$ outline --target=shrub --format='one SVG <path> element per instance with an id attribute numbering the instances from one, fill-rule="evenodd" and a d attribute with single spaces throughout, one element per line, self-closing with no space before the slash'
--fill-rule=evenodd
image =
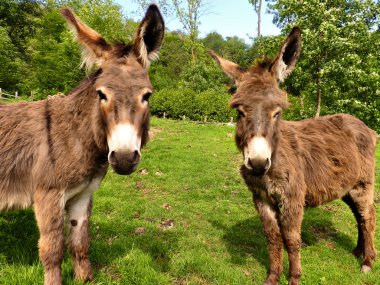
<path id="1" fill-rule="evenodd" d="M 161 117 L 166 113 L 166 117 L 174 119 L 182 119 L 184 115 L 188 119 L 197 121 L 204 120 L 215 122 L 229 122 L 231 117 L 235 117 L 235 111 L 230 109 L 228 103 L 230 96 L 226 93 L 210 90 L 199 93 L 194 92 L 190 89 L 164 89 L 155 93 L 150 101 L 152 114 Z"/>

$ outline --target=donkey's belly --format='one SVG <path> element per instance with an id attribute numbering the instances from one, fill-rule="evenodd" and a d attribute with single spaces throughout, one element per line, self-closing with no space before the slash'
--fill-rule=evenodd
<path id="1" fill-rule="evenodd" d="M 311 190 L 309 187 L 305 197 L 305 205 L 309 207 L 316 207 L 321 205 L 325 203 L 331 202 L 335 200 L 340 199 L 346 194 L 354 187 L 352 186 L 340 185 L 336 185 L 336 188 L 327 187 L 321 188 L 314 188 L 314 186 Z"/>
<path id="2" fill-rule="evenodd" d="M 0 191 L 0 211 L 14 210 L 25 209 L 33 206 L 33 196 L 31 192 L 15 191 L 9 191 L 4 190 Z"/>
<path id="3" fill-rule="evenodd" d="M 85 179 L 84 181 L 79 184 L 72 186 L 65 190 L 64 196 L 64 200 L 65 206 L 68 201 L 75 199 L 75 198 L 84 194 L 92 194 L 99 186 L 105 175 L 103 172 L 97 175 L 97 176 Z"/>

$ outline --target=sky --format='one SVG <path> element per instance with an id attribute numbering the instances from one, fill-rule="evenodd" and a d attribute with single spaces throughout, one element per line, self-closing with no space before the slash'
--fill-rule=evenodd
<path id="1" fill-rule="evenodd" d="M 257 16 L 251 4 L 249 4 L 248 0 L 204 0 L 209 4 L 208 6 L 209 13 L 204 16 L 200 19 L 200 37 L 204 37 L 209 33 L 215 31 L 225 37 L 237 36 L 243 39 L 248 43 L 251 43 L 249 36 L 255 36 L 257 33 Z M 272 15 L 265 13 L 266 9 L 266 1 L 263 1 L 264 6 L 262 10 L 262 35 L 277 35 L 281 32 L 272 22 Z M 121 4 L 126 15 L 136 20 L 140 20 L 143 15 L 141 12 L 136 12 L 139 7 L 130 0 L 116 0 L 117 3 Z M 166 27 L 170 30 L 177 30 L 183 28 L 175 17 L 170 18 L 165 18 Z"/>

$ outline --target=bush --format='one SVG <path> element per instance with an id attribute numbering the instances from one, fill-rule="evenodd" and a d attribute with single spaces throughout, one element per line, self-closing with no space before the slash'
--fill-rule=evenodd
<path id="1" fill-rule="evenodd" d="M 195 63 L 191 63 L 185 67 L 180 77 L 179 86 L 180 88 L 191 89 L 197 92 L 203 92 L 210 89 L 215 90 L 222 92 L 223 85 L 226 81 L 226 77 L 220 68 L 214 63 L 208 64 L 204 62 L 197 62 Z"/>
<path id="2" fill-rule="evenodd" d="M 187 119 L 198 121 L 203 120 L 215 122 L 229 122 L 231 117 L 235 117 L 235 111 L 230 109 L 228 103 L 230 96 L 229 94 L 211 90 L 209 90 L 199 93 L 194 92 L 190 89 L 164 89 L 157 92 L 152 96 L 150 103 L 152 114 L 161 117 L 166 113 L 166 117 L 174 119 L 182 119 L 184 115 Z"/>

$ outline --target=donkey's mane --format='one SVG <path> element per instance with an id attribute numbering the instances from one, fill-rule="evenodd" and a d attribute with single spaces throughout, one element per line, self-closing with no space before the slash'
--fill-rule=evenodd
<path id="1" fill-rule="evenodd" d="M 260 59 L 255 61 L 251 67 L 248 69 L 253 73 L 261 73 L 265 71 L 269 71 L 269 70 L 272 65 L 273 60 L 267 57 L 266 57 L 262 59 Z"/>
<path id="2" fill-rule="evenodd" d="M 102 72 L 102 68 L 100 68 L 94 72 L 89 76 L 81 81 L 78 86 L 69 92 L 68 95 L 75 95 L 80 94 L 87 90 L 90 86 L 94 84 L 95 81 Z"/>
<path id="3" fill-rule="evenodd" d="M 128 56 L 132 51 L 133 53 L 133 44 L 131 43 L 126 44 L 125 42 L 121 40 L 116 40 L 118 41 L 114 41 L 112 45 L 112 57 L 115 58 L 120 58 Z"/>

